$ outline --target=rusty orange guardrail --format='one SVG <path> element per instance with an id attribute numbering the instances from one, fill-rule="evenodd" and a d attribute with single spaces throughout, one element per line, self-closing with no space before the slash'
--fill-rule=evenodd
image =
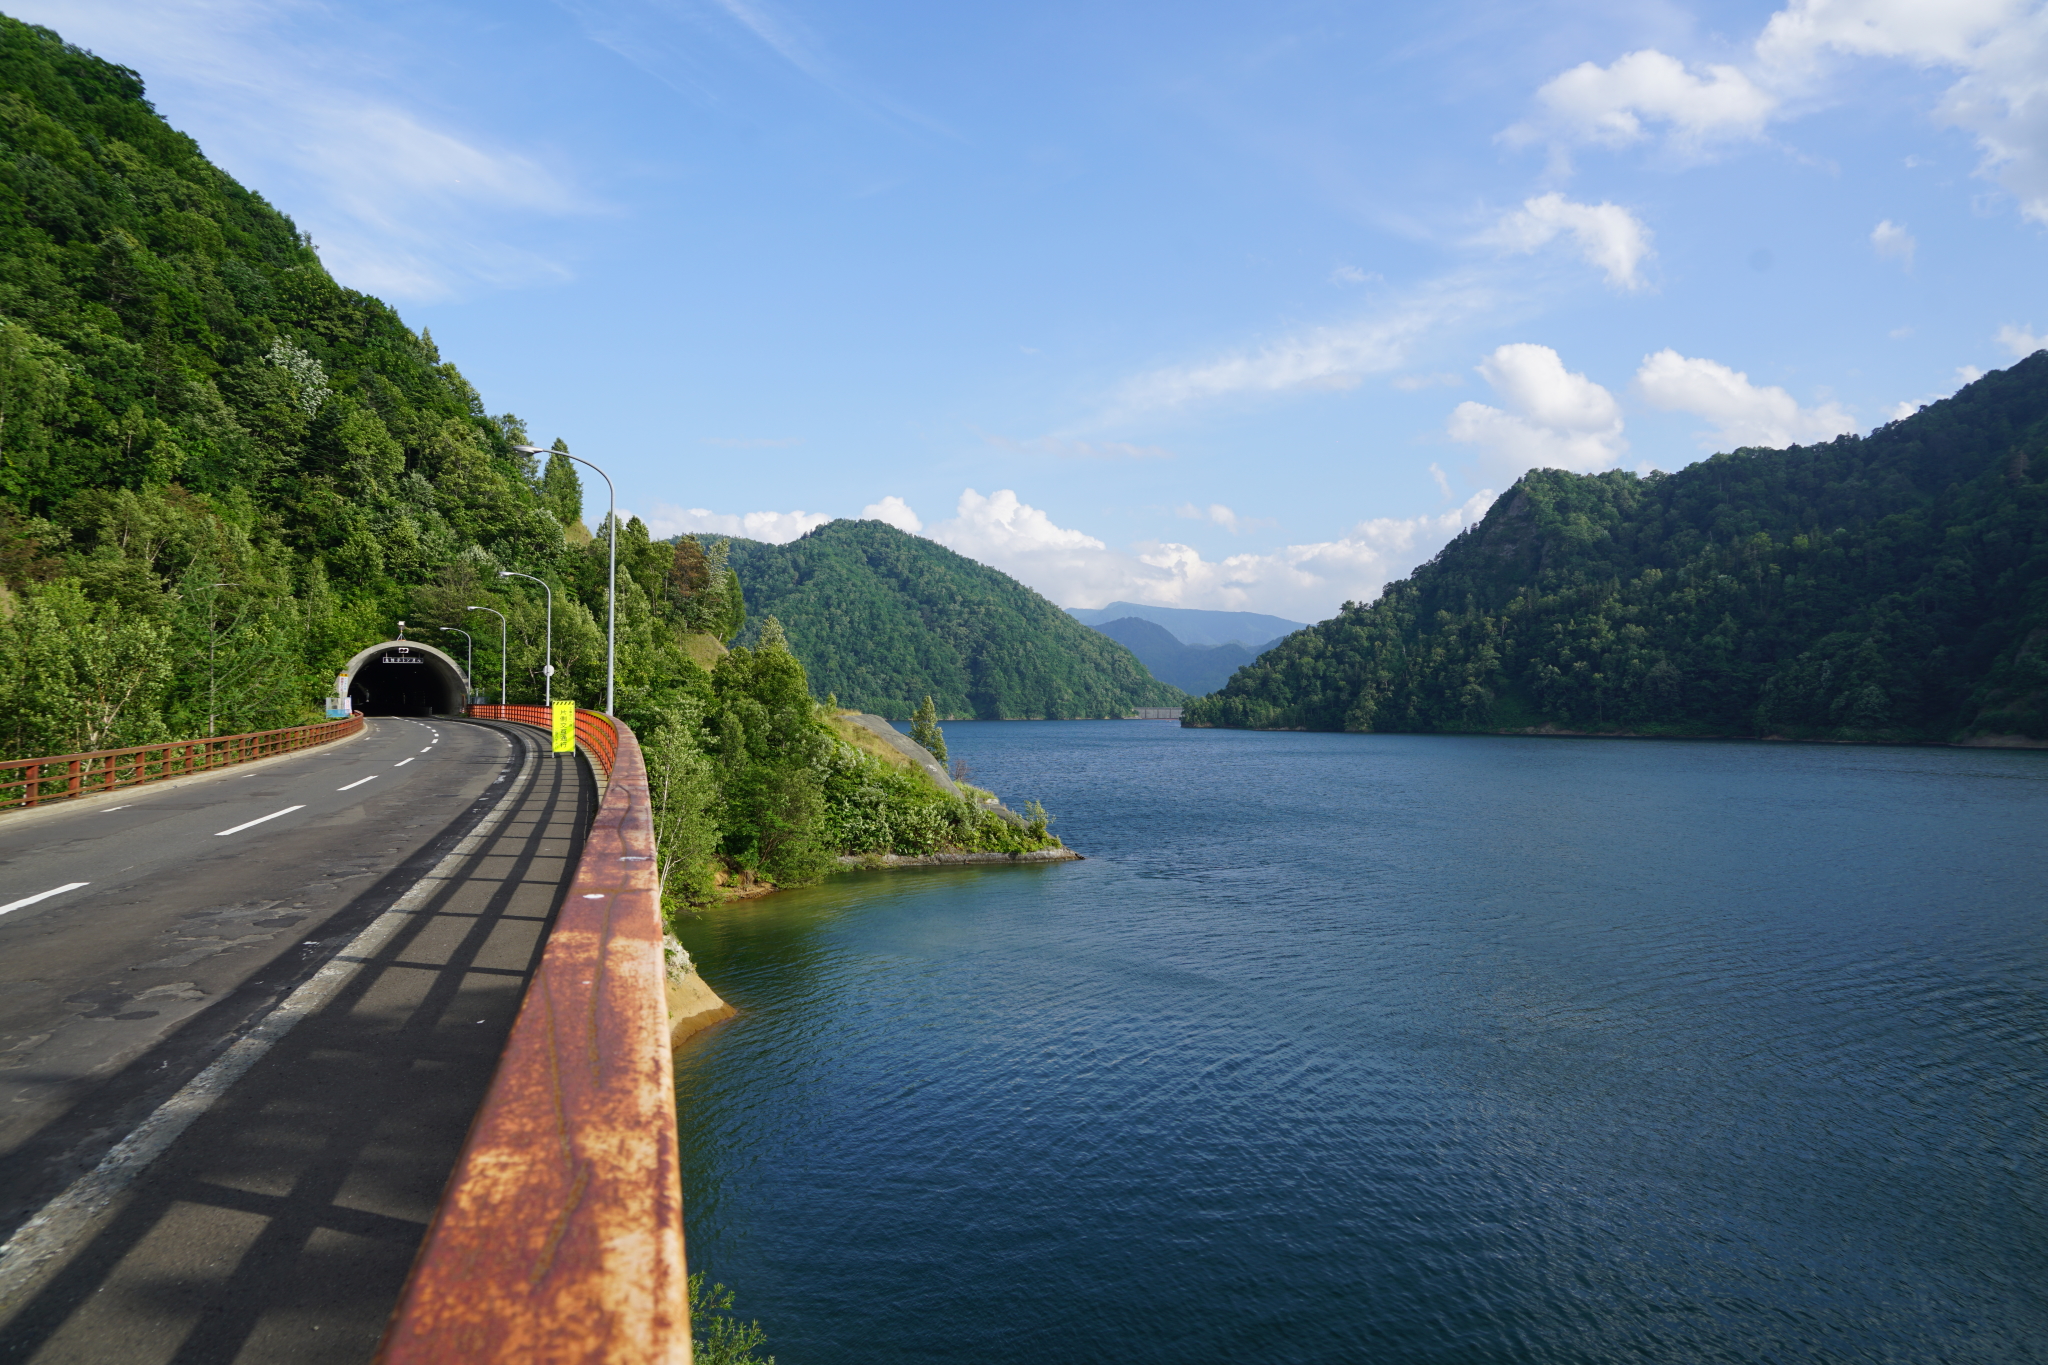
<path id="1" fill-rule="evenodd" d="M 603 714 L 578 708 L 576 715 L 576 732 L 579 743 L 590 749 L 608 775 L 614 763 L 617 744 L 615 722 Z M 466 713 L 473 717 L 517 722 L 552 730 L 552 714 L 547 706 L 478 704 L 469 706 Z"/>
<path id="2" fill-rule="evenodd" d="M 39 758 L 0 761 L 0 810 L 36 806 L 212 770 L 327 743 L 360 732 L 365 724 L 359 715 L 344 719 L 265 731 Z"/>
<path id="3" fill-rule="evenodd" d="M 673 1072 L 666 1005 L 659 885 L 646 771 L 633 731 L 605 716 L 578 710 L 578 730 L 609 774 L 606 794 L 487 1093 L 378 1352 L 379 1365 L 478 1365 L 520 1362 L 689 1365 L 691 1354 Z M 474 706 L 470 715 L 552 728 L 546 707 Z"/>

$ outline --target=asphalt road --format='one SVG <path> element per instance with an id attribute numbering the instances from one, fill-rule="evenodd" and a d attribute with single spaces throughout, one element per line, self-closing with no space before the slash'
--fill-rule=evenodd
<path id="1" fill-rule="evenodd" d="M 25 1301 L 0 1306 L 0 1359 L 143 1361 L 366 1360 L 490 1074 L 574 861 L 594 792 L 579 758 L 547 753 L 538 730 L 442 720 L 373 719 L 362 737 L 183 783 L 0 819 L 0 1242 L 70 1188 L 240 1038 L 247 1037 L 369 925 L 399 906 L 406 926 L 222 1096 L 69 1246 Z"/>

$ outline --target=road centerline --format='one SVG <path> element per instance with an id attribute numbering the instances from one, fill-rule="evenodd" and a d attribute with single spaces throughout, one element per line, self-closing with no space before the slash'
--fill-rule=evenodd
<path id="1" fill-rule="evenodd" d="M 216 833 L 215 837 L 223 837 L 237 833 L 252 827 L 304 808 L 302 804 L 292 806 Z"/>
<path id="2" fill-rule="evenodd" d="M 64 884 L 50 890 L 16 900 L 5 905 L 0 905 L 0 915 L 34 904 L 58 895 L 87 886 L 89 882 L 80 881 Z"/>
<path id="3" fill-rule="evenodd" d="M 400 766 L 404 766 L 415 760 L 416 755 L 415 757 L 410 757 L 392 766 Z"/>
<path id="4" fill-rule="evenodd" d="M 373 774 L 336 789 L 339 792 L 344 792 L 355 788 L 375 779 L 378 775 Z"/>

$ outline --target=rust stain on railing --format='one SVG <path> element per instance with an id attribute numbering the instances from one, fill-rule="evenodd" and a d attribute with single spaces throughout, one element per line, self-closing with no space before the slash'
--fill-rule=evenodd
<path id="1" fill-rule="evenodd" d="M 456 1365 L 471 1362 L 624 1362 L 687 1365 L 691 1358 L 673 1076 L 666 1005 L 658 874 L 644 761 L 631 730 L 595 713 L 578 711 L 578 732 L 610 775 L 606 795 L 487 1094 L 379 1351 L 381 1365 Z M 471 715 L 547 726 L 544 707 L 478 707 Z"/>
<path id="2" fill-rule="evenodd" d="M 258 732 L 47 757 L 0 761 L 0 809 L 33 807 L 204 772 L 331 742 L 362 731 L 365 722 L 359 715 L 344 719 Z"/>

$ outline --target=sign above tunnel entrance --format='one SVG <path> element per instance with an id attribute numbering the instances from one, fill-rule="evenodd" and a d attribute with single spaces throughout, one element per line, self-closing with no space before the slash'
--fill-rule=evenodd
<path id="1" fill-rule="evenodd" d="M 392 653 L 388 653 L 382 656 L 381 662 L 387 664 L 406 664 L 421 665 L 426 662 L 423 658 L 412 654 L 405 646 L 400 646 Z"/>

